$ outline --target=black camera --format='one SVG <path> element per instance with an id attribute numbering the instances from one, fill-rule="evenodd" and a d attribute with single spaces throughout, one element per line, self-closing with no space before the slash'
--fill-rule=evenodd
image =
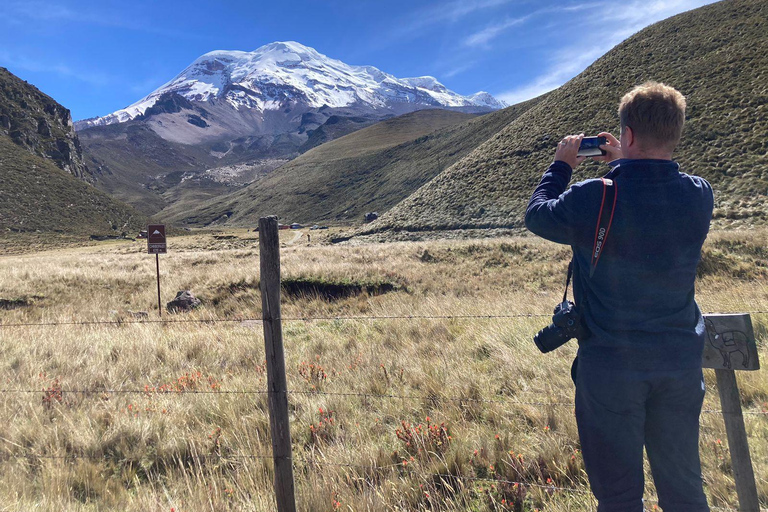
<path id="1" fill-rule="evenodd" d="M 585 333 L 585 329 L 582 324 L 580 315 L 573 302 L 566 300 L 555 307 L 552 319 L 552 324 L 539 331 L 534 337 L 534 341 L 537 347 L 542 353 L 546 353 L 556 349 L 571 339 L 583 337 Z"/>

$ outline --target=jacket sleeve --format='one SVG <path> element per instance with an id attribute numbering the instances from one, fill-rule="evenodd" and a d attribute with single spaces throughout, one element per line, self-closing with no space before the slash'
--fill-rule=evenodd
<path id="1" fill-rule="evenodd" d="M 561 161 L 555 161 L 549 167 L 542 177 L 541 181 L 534 191 L 527 208 L 525 218 L 525 223 L 528 230 L 548 240 L 558 243 L 572 245 L 576 244 L 577 229 L 576 225 L 580 217 L 578 203 L 574 201 L 574 187 L 566 190 L 572 175 L 572 169 L 569 164 Z"/>

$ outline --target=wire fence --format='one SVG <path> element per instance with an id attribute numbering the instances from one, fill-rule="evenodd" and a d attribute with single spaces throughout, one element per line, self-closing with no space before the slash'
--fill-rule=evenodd
<path id="1" fill-rule="evenodd" d="M 514 314 L 481 315 L 477 314 L 457 315 L 353 315 L 287 316 L 272 318 L 276 321 L 289 322 L 342 321 L 373 321 L 396 320 L 480 320 L 538 318 L 552 317 L 552 313 L 520 313 Z M 0 328 L 25 327 L 89 326 L 117 326 L 143 324 L 160 324 L 164 325 L 183 324 L 251 323 L 256 322 L 262 322 L 263 318 L 251 317 L 234 317 L 232 318 L 208 318 L 158 319 L 142 318 L 107 320 L 79 321 L 23 322 L 0 322 Z M 768 314 L 768 310 L 753 310 L 755 311 L 717 312 L 717 314 L 748 314 L 753 315 Z M 706 314 L 715 314 L 715 312 L 707 312 Z"/>
<path id="2" fill-rule="evenodd" d="M 539 407 L 574 407 L 574 402 L 521 401 L 505 397 L 493 399 L 485 399 L 469 397 L 455 397 L 439 395 L 431 396 L 392 394 L 364 393 L 348 391 L 341 392 L 307 391 L 291 390 L 288 394 L 299 395 L 317 395 L 382 399 L 399 399 L 423 401 L 436 400 L 465 403 L 492 403 Z M 292 316 L 278 318 L 285 322 L 343 321 L 438 320 L 463 320 L 540 318 L 552 316 L 544 313 L 521 313 L 502 315 L 402 315 Z M 230 318 L 145 319 L 45 322 L 0 323 L 0 328 L 9 327 L 88 326 L 101 325 L 118 326 L 134 324 L 205 324 L 228 323 L 260 323 L 264 319 L 253 317 L 235 317 Z M 84 389 L 60 389 L 61 393 L 89 395 L 112 394 L 151 394 L 174 393 L 174 390 L 158 391 L 150 387 L 142 389 L 112 389 L 106 388 Z M 197 390 L 185 389 L 182 394 L 227 394 L 248 395 L 269 394 L 267 390 Z M 0 389 L 0 394 L 8 394 L 41 393 L 41 389 L 7 389 Z M 768 314 L 768 310 L 739 311 L 738 314 Z M 768 415 L 768 411 L 743 411 L 749 415 Z M 712 409 L 704 409 L 701 413 L 714 414 L 721 414 L 722 410 Z M 526 394 L 546 395 L 546 393 L 533 391 Z"/>
<path id="3" fill-rule="evenodd" d="M 334 462 L 314 457 L 286 457 L 294 464 L 335 467 L 370 472 L 396 471 L 420 478 L 441 479 L 453 482 L 483 482 L 539 489 L 548 493 L 561 492 L 587 495 L 591 492 L 586 489 L 534 482 L 455 474 L 450 472 L 420 471 L 404 462 L 385 465 L 368 465 Z M 372 399 L 392 399 L 425 402 L 443 401 L 459 403 L 483 403 L 522 406 L 540 408 L 562 407 L 573 408 L 575 403 L 558 399 L 529 401 L 507 396 L 484 398 L 457 396 L 384 393 L 372 393 L 349 391 L 294 390 L 279 391 L 290 395 Z M 0 322 L 0 328 L 17 328 L 75 326 L 115 326 L 150 324 L 164 325 L 183 324 L 232 324 L 261 323 L 263 318 L 244 317 L 220 318 L 152 319 L 143 317 L 127 319 L 80 321 Z M 501 320 L 551 317 L 548 313 L 520 313 L 516 314 L 482 315 L 473 314 L 457 315 L 346 315 L 284 316 L 278 319 L 284 322 L 430 320 Z M 118 395 L 142 395 L 146 396 L 167 395 L 268 395 L 275 392 L 262 389 L 185 389 L 181 391 L 171 389 L 163 390 L 150 386 L 142 388 L 57 388 L 58 397 L 70 394 L 89 396 Z M 109 455 L 80 453 L 53 454 L 28 452 L 24 453 L 0 453 L 0 460 L 16 459 L 21 460 L 54 460 L 65 461 L 86 460 L 101 461 L 112 460 Z M 276 457 L 270 454 L 215 453 L 211 454 L 199 453 L 191 456 L 198 460 L 235 461 L 252 460 L 275 461 Z M 44 388 L 39 389 L 7 387 L 0 389 L 0 394 L 43 394 L 50 391 Z M 768 410 L 758 411 L 744 411 L 743 415 L 768 416 Z M 757 315 L 768 314 L 767 310 L 754 310 L 737 312 Z M 706 409 L 701 413 L 710 414 L 722 414 L 722 410 Z M 549 396 L 546 392 L 526 391 L 526 394 Z M 732 511 L 737 509 L 710 507 L 714 510 Z"/>
<path id="4" fill-rule="evenodd" d="M 105 388 L 83 389 L 57 389 L 56 392 L 61 396 L 68 394 L 83 395 L 87 396 L 94 395 L 101 397 L 105 395 L 127 395 L 132 394 L 148 396 L 170 395 L 265 395 L 278 393 L 292 395 L 341 397 L 348 398 L 353 397 L 367 399 L 395 399 L 425 402 L 487 403 L 545 408 L 550 407 L 564 407 L 573 408 L 576 404 L 571 401 L 525 401 L 503 396 L 497 399 L 488 399 L 469 397 L 446 396 L 437 394 L 431 395 L 416 395 L 351 392 L 334 392 L 314 390 L 295 390 L 279 391 L 257 390 L 195 389 L 173 390 L 175 389 L 161 390 L 149 386 L 143 389 L 119 389 Z M 14 389 L 6 388 L 0 390 L 0 394 L 42 394 L 52 391 L 48 388 L 30 389 Z M 768 410 L 760 411 L 741 411 L 744 415 L 768 416 Z M 715 409 L 702 409 L 701 414 L 722 414 L 723 410 Z M 534 392 L 532 394 L 543 394 Z"/>

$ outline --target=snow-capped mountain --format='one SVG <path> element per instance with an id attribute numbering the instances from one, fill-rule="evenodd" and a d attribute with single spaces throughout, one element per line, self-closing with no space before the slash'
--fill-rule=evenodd
<path id="1" fill-rule="evenodd" d="M 399 79 L 372 66 L 352 66 L 321 54 L 315 50 L 296 42 L 274 42 L 252 52 L 234 51 L 213 51 L 200 57 L 169 82 L 132 105 L 103 117 L 79 121 L 76 125 L 79 130 L 91 127 L 126 122 L 143 116 L 163 98 L 175 93 L 193 104 L 213 105 L 228 106 L 238 112 L 249 111 L 249 119 L 256 113 L 264 115 L 286 109 L 353 108 L 357 110 L 390 111 L 397 114 L 422 108 L 468 108 L 491 110 L 507 106 L 486 92 L 479 92 L 470 96 L 463 96 L 449 90 L 434 78 L 429 76 Z M 205 122 L 189 121 L 201 130 L 205 128 Z"/>

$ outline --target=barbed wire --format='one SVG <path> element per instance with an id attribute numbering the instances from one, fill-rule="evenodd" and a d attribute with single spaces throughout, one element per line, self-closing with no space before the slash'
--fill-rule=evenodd
<path id="1" fill-rule="evenodd" d="M 116 460 L 108 455 L 69 454 L 58 455 L 52 454 L 45 454 L 27 453 L 25 454 L 0 454 L 0 460 L 4 459 L 32 459 L 55 460 L 80 460 L 103 461 Z M 271 455 L 239 454 L 194 454 L 185 456 L 177 455 L 176 460 L 183 458 L 202 459 L 255 459 L 272 460 L 275 458 Z M 126 457 L 120 460 L 128 462 L 139 458 Z"/>
<path id="2" fill-rule="evenodd" d="M 0 327 L 38 327 L 61 326 L 84 326 L 107 325 L 113 326 L 150 324 L 184 324 L 191 323 L 202 324 L 262 322 L 266 319 L 251 317 L 236 318 L 196 319 L 147 319 L 113 320 L 73 321 L 49 322 L 32 322 L 0 323 Z M 343 316 L 310 316 L 278 317 L 271 319 L 287 322 L 334 321 L 369 320 L 373 321 L 381 320 L 460 319 L 502 319 L 551 317 L 551 314 L 520 313 L 522 314 L 504 315 L 379 315 L 367 316 L 363 315 Z"/>
<path id="3" fill-rule="evenodd" d="M 52 392 L 63 394 L 82 394 L 86 395 L 97 394 L 132 394 L 155 395 L 207 394 L 267 394 L 271 391 L 263 390 L 209 390 L 177 389 L 160 390 L 151 388 L 146 389 L 61 389 L 41 388 L 36 390 L 28 389 L 0 389 L 0 393 L 17 394 L 28 394 Z"/>
<path id="4" fill-rule="evenodd" d="M 177 389 L 160 390 L 151 387 L 146 389 L 53 389 L 49 388 L 31 389 L 0 389 L 0 394 L 37 394 L 56 393 L 62 396 L 66 394 L 100 395 L 119 394 L 138 394 L 147 396 L 180 395 L 213 395 L 217 394 L 248 395 L 286 394 L 291 395 L 345 397 L 352 397 L 380 399 L 399 399 L 429 402 L 444 401 L 463 403 L 494 403 L 504 405 L 514 405 L 544 408 L 549 407 L 574 407 L 575 403 L 570 401 L 566 402 L 524 401 L 509 397 L 503 397 L 496 399 L 488 399 L 469 397 L 459 397 L 435 395 L 417 395 L 347 392 L 340 392 L 288 390 L 282 391 L 258 390 L 213 390 Z M 768 411 L 742 411 L 742 415 L 768 416 Z M 715 409 L 702 409 L 701 414 L 723 414 L 723 410 Z"/>
<path id="5" fill-rule="evenodd" d="M 285 322 L 341 321 L 364 320 L 368 321 L 389 320 L 446 320 L 455 319 L 478 320 L 534 318 L 552 317 L 552 313 L 520 313 L 518 314 L 478 314 L 456 315 L 345 315 L 303 316 L 287 316 L 272 318 L 273 321 L 279 320 Z M 45 327 L 68 326 L 87 326 L 108 325 L 113 326 L 151 324 L 187 324 L 191 323 L 200 324 L 262 322 L 266 319 L 253 317 L 236 317 L 238 318 L 178 319 L 140 319 L 122 320 L 65 321 L 37 322 L 18 322 L 6 323 L 0 322 L 0 328 L 11 327 Z M 708 312 L 703 314 L 768 314 L 768 310 L 756 310 L 752 311 L 722 312 Z"/>
<path id="6" fill-rule="evenodd" d="M 486 399 L 467 397 L 455 397 L 436 395 L 409 395 L 387 394 L 367 393 L 345 392 L 304 391 L 288 391 L 289 394 L 312 395 L 337 396 L 346 397 L 377 398 L 402 399 L 424 401 L 439 401 L 443 400 L 447 401 L 464 402 L 487 403 L 510 404 L 537 406 L 573 406 L 574 402 L 525 402 L 512 399 Z"/>

